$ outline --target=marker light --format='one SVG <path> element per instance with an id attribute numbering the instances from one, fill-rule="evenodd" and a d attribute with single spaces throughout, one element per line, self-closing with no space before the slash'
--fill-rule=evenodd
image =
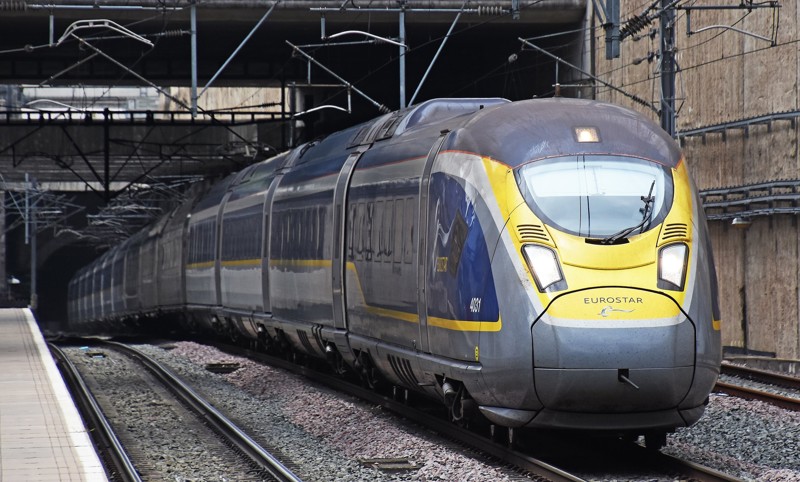
<path id="1" fill-rule="evenodd" d="M 553 285 L 563 280 L 563 276 L 558 261 L 554 252 L 550 249 L 540 245 L 532 244 L 528 244 L 523 247 L 523 253 L 530 269 L 533 273 L 538 289 L 543 292 Z"/>
<path id="2" fill-rule="evenodd" d="M 597 129 L 593 127 L 575 127 L 575 135 L 578 143 L 595 143 L 600 142 L 599 135 Z"/>
<path id="3" fill-rule="evenodd" d="M 659 253 L 659 260 L 658 275 L 659 279 L 658 284 L 658 288 L 682 291 L 684 287 L 684 279 L 687 265 L 688 251 L 688 247 L 684 244 L 681 243 L 677 244 L 672 244 L 661 249 Z"/>

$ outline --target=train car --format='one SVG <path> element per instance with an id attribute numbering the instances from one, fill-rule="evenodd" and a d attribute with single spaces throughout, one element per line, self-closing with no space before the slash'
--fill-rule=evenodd
<path id="1" fill-rule="evenodd" d="M 443 400 L 454 421 L 479 415 L 503 427 L 591 430 L 620 435 L 645 435 L 648 447 L 662 447 L 667 432 L 699 420 L 719 372 L 721 356 L 716 276 L 703 209 L 679 148 L 655 123 L 627 109 L 594 101 L 555 98 L 513 102 L 500 99 L 436 99 L 330 135 L 232 175 L 212 187 L 191 210 L 186 227 L 185 311 L 204 328 L 256 339 L 330 361 L 360 374 L 372 385 L 385 382 Z M 142 243 L 143 235 L 129 241 L 124 266 L 126 283 L 142 277 L 126 261 Z"/>
<path id="2" fill-rule="evenodd" d="M 180 313 L 186 305 L 186 284 L 185 280 L 186 266 L 186 233 L 191 211 L 207 186 L 203 183 L 197 183 L 196 188 L 187 193 L 185 202 L 174 208 L 166 217 L 167 221 L 161 234 L 157 239 L 158 265 L 156 272 L 158 287 L 157 293 L 158 299 L 157 304 L 160 310 L 166 313 Z"/>
<path id="3" fill-rule="evenodd" d="M 67 299 L 67 313 L 68 319 L 72 324 L 77 320 L 83 319 L 82 312 L 82 296 L 81 281 L 85 267 L 78 270 L 73 276 L 68 284 Z"/>
<path id="4" fill-rule="evenodd" d="M 186 303 L 190 319 L 200 326 L 211 327 L 218 321 L 217 308 L 222 306 L 219 291 L 220 250 L 219 246 L 221 206 L 228 194 L 228 189 L 243 173 L 234 173 L 211 187 L 206 195 L 202 197 L 190 212 L 187 228 L 185 281 L 186 285 Z"/>
<path id="5" fill-rule="evenodd" d="M 113 320 L 123 311 L 124 307 L 122 295 L 124 289 L 123 285 L 124 279 L 124 254 L 119 246 L 111 251 L 113 259 L 111 278 L 111 305 L 109 313 L 107 315 L 107 320 Z"/>
<path id="6" fill-rule="evenodd" d="M 159 298 L 159 292 L 161 287 L 158 281 L 158 273 L 160 270 L 158 254 L 158 244 L 162 236 L 163 229 L 169 220 L 169 215 L 160 218 L 146 230 L 139 249 L 139 275 L 138 280 L 140 287 L 138 291 L 138 296 L 140 304 L 139 309 L 140 312 L 154 315 L 160 311 L 161 304 Z"/>
<path id="7" fill-rule="evenodd" d="M 141 247 L 147 235 L 146 231 L 141 231 L 127 240 L 122 248 L 122 252 L 124 256 L 123 267 L 123 289 L 121 295 L 123 306 L 122 316 L 129 319 L 138 318 L 142 311 L 143 306 L 141 296 Z"/>
<path id="8" fill-rule="evenodd" d="M 96 282 L 100 288 L 98 319 L 104 319 L 110 317 L 112 312 L 112 292 L 111 287 L 113 263 L 113 253 L 108 252 L 103 255 L 98 271 L 94 274 L 100 278 Z"/>

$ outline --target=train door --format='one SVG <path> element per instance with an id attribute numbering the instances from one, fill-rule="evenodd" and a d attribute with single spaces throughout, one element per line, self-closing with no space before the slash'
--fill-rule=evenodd
<path id="1" fill-rule="evenodd" d="M 214 254 L 215 258 L 214 263 L 214 272 L 215 306 L 222 306 L 222 300 L 221 264 L 223 231 L 222 221 L 224 210 L 231 193 L 229 191 L 224 196 L 220 204 L 216 215 L 215 232 L 214 234 L 216 242 L 216 249 Z"/>
<path id="2" fill-rule="evenodd" d="M 284 173 L 293 166 L 295 161 L 297 160 L 302 149 L 297 148 L 285 155 L 285 157 L 276 162 L 280 163 L 276 167 L 276 173 L 267 191 L 264 204 L 263 219 L 263 227 L 262 276 L 263 313 L 272 314 L 272 300 L 270 294 L 271 290 L 270 283 L 270 260 L 273 258 L 272 253 L 272 245 L 273 227 L 274 219 L 272 219 L 273 209 L 273 203 L 276 191 L 281 182 Z"/>
<path id="3" fill-rule="evenodd" d="M 418 347 L 422 352 L 431 353 L 428 330 L 428 325 L 427 272 L 428 266 L 433 260 L 428 259 L 428 234 L 429 190 L 431 170 L 435 159 L 446 139 L 450 131 L 444 131 L 433 145 L 428 154 L 420 184 L 419 207 L 419 229 L 416 230 L 417 234 L 418 259 L 417 268 L 418 298 L 419 330 L 419 343 Z"/>
<path id="4" fill-rule="evenodd" d="M 334 195 L 334 228 L 332 270 L 333 303 L 334 325 L 337 330 L 347 331 L 347 323 L 344 291 L 345 267 L 345 237 L 347 222 L 347 194 L 354 167 L 363 152 L 356 151 L 350 154 L 339 173 Z"/>
<path id="5" fill-rule="evenodd" d="M 271 239 L 272 235 L 270 215 L 272 211 L 272 206 L 275 192 L 283 175 L 278 175 L 273 179 L 267 192 L 264 204 L 263 219 L 263 244 L 262 267 L 262 285 L 263 311 L 270 314 L 272 311 L 270 296 L 270 265 Z"/>

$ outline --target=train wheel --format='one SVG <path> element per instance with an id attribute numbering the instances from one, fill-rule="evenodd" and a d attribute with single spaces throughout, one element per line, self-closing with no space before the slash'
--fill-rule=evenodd
<path id="1" fill-rule="evenodd" d="M 356 361 L 355 367 L 362 383 L 362 384 L 372 390 L 379 390 L 382 385 L 382 379 L 378 371 L 375 367 L 369 355 L 363 352 L 359 352 Z"/>
<path id="2" fill-rule="evenodd" d="M 667 435 L 665 431 L 656 431 L 654 432 L 649 432 L 645 434 L 645 446 L 648 450 L 657 451 L 664 447 L 666 445 L 666 441 Z"/>

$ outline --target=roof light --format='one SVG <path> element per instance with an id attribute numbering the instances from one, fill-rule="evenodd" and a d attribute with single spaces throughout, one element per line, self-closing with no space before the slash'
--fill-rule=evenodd
<path id="1" fill-rule="evenodd" d="M 575 133 L 577 142 L 582 143 L 595 143 L 600 142 L 599 134 L 596 128 L 592 127 L 575 127 Z"/>

